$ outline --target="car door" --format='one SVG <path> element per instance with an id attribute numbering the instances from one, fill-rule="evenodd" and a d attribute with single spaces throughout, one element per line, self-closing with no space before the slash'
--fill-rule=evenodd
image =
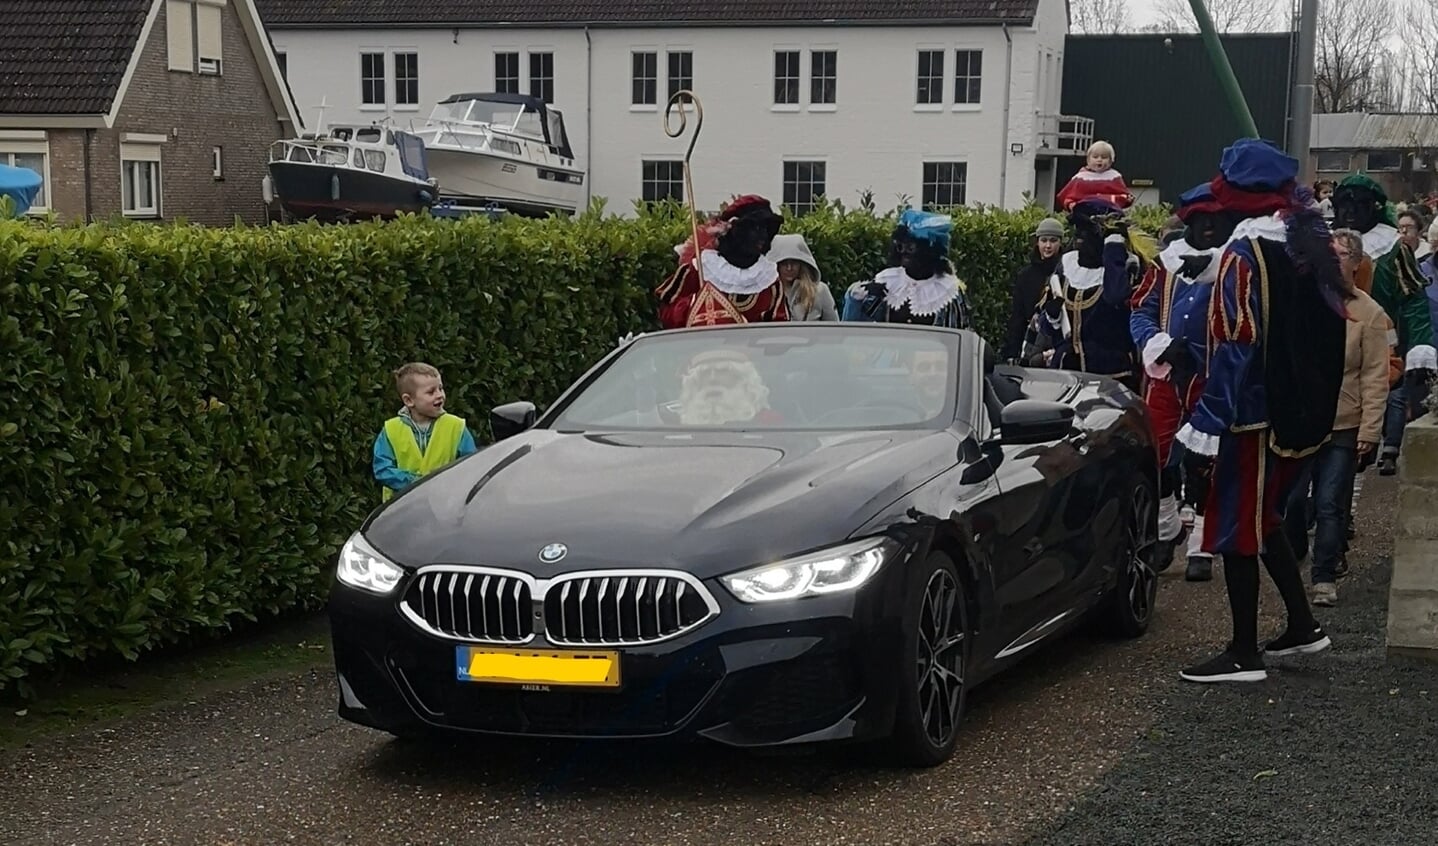
<path id="1" fill-rule="evenodd" d="M 991 441 L 988 447 L 998 460 L 995 479 L 1000 491 L 994 505 L 996 544 L 994 581 L 996 598 L 1002 617 L 1003 643 L 996 653 L 1001 659 L 1021 653 L 1070 620 L 1072 581 L 1082 568 L 1083 498 L 1087 433 L 1076 431 L 1058 439 L 1038 444 L 1010 445 Z M 1024 397 L 1050 399 L 1049 393 L 1062 397 L 1062 387 L 1041 371 L 1032 374 L 1025 368 L 998 368 L 995 376 L 1020 380 Z"/>

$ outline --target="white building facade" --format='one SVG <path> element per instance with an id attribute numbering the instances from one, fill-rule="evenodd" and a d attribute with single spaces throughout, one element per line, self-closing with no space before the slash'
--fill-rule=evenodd
<path id="1" fill-rule="evenodd" d="M 698 205 L 713 210 L 734 193 L 759 193 L 800 212 L 821 196 L 854 206 L 867 191 L 881 210 L 899 204 L 1020 206 L 1032 195 L 1042 204 L 1068 174 L 1055 175 L 1054 157 L 1086 145 L 1082 134 L 1060 133 L 1059 108 L 1067 14 L 1065 0 L 958 0 L 942 4 L 948 16 L 925 21 L 894 21 L 892 6 L 875 2 L 864 20 L 771 20 L 787 12 L 777 0 L 740 0 L 734 5 L 755 7 L 745 19 L 685 24 L 652 22 L 654 3 L 634 12 L 619 4 L 601 21 L 563 21 L 564 4 L 539 0 L 512 22 L 494 21 L 494 4 L 458 0 L 387 4 L 387 11 L 365 15 L 363 2 L 342 19 L 324 18 L 344 3 L 273 0 L 261 4 L 275 49 L 307 124 L 322 101 L 327 122 L 392 121 L 400 126 L 421 125 L 437 101 L 459 92 L 506 91 L 540 96 L 562 112 L 575 155 L 587 172 L 587 195 L 605 200 L 610 211 L 628 213 L 634 201 L 683 196 L 682 159 L 696 120 L 681 138 L 669 138 L 662 125 L 670 94 L 691 88 L 703 104 L 703 125 L 691 162 Z M 853 2 L 838 4 L 852 16 Z"/>

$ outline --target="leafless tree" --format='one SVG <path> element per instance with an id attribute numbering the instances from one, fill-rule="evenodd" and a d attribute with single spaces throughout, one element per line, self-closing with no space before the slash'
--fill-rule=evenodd
<path id="1" fill-rule="evenodd" d="M 1205 5 L 1216 30 L 1222 33 L 1236 33 L 1284 30 L 1290 24 L 1286 4 L 1276 0 L 1205 0 Z M 1158 0 L 1156 7 L 1160 31 L 1177 32 L 1195 32 L 1198 28 L 1189 0 Z"/>
<path id="2" fill-rule="evenodd" d="M 1346 0 L 1342 3 L 1327 2 L 1320 6 L 1316 51 L 1315 84 L 1315 110 L 1320 113 L 1370 111 L 1392 108 L 1392 60 L 1385 42 L 1394 27 L 1394 4 L 1386 0 Z"/>
<path id="3" fill-rule="evenodd" d="M 1128 0 L 1070 0 L 1070 31 L 1077 34 L 1112 34 L 1127 31 L 1130 27 Z"/>
<path id="4" fill-rule="evenodd" d="M 1401 7 L 1403 15 L 1403 32 L 1402 68 L 1407 79 L 1404 88 L 1405 109 L 1431 114 L 1438 113 L 1438 0 L 1409 0 Z"/>

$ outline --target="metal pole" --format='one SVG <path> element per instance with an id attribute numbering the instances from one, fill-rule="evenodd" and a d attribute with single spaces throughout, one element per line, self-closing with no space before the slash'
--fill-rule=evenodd
<path id="1" fill-rule="evenodd" d="M 1300 163 L 1300 183 L 1311 184 L 1314 174 L 1310 151 L 1315 99 L 1316 32 L 1319 0 L 1301 0 L 1294 88 L 1292 129 L 1289 147 L 1291 153 Z"/>
<path id="2" fill-rule="evenodd" d="M 1221 85 L 1243 133 L 1245 137 L 1260 138 L 1257 128 L 1227 56 L 1220 42 L 1211 19 L 1202 0 L 1188 0 L 1192 9 L 1206 48 L 1214 65 Z"/>

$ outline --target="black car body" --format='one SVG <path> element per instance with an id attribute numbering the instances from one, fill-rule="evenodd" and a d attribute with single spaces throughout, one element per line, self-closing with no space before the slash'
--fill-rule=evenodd
<path id="1" fill-rule="evenodd" d="M 495 409 L 496 444 L 425 479 L 373 513 L 346 548 L 329 605 L 343 718 L 402 735 L 438 729 L 513 735 L 613 738 L 692 734 L 740 747 L 886 738 L 912 763 L 934 764 L 951 754 L 966 692 L 1094 610 L 1129 637 L 1146 630 L 1153 607 L 1157 468 L 1150 423 L 1141 401 L 1117 382 L 1068 372 L 985 366 L 984 340 L 967 331 L 842 323 L 743 326 L 656 333 L 615 350 L 538 418 L 527 402 Z M 762 426 L 594 426 L 565 422 L 596 384 L 642 382 L 610 368 L 655 369 L 617 363 L 676 338 L 690 346 L 741 347 L 783 384 L 769 396 L 782 421 Z M 910 398 L 891 399 L 862 380 L 893 367 L 836 367 L 835 344 L 871 351 L 887 345 L 947 350 L 947 398 L 933 418 L 918 421 Z M 784 363 L 807 343 L 824 362 L 818 369 Z M 800 408 L 802 398 L 851 405 L 817 413 Z M 834 431 L 813 423 L 826 415 L 846 422 Z M 906 383 L 885 375 L 874 379 L 885 391 Z"/>

